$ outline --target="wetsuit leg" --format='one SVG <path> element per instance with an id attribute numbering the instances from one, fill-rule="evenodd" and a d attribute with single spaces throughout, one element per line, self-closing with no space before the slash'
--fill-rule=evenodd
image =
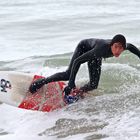
<path id="1" fill-rule="evenodd" d="M 60 81 L 65 81 L 69 80 L 70 75 L 72 66 L 74 61 L 74 60 L 87 51 L 91 49 L 90 47 L 86 46 L 85 41 L 81 41 L 76 48 L 73 55 L 68 68 L 65 72 L 60 72 L 46 78 L 39 79 L 32 83 L 29 89 L 29 90 L 31 93 L 35 93 L 37 90 L 37 89 L 41 88 L 44 84 L 47 84 L 51 82 Z M 75 83 L 74 85 L 71 86 L 75 87 Z"/>
<path id="2" fill-rule="evenodd" d="M 89 79 L 89 83 L 80 88 L 81 90 L 85 92 L 95 89 L 97 89 L 100 77 L 101 72 L 101 68 L 102 60 L 101 58 L 99 59 L 95 59 L 88 62 L 89 77 L 90 81 Z"/>
<path id="3" fill-rule="evenodd" d="M 46 84 L 50 82 L 59 81 L 65 81 L 69 80 L 70 75 L 72 66 L 75 59 L 82 55 L 84 53 L 92 49 L 90 48 L 92 47 L 88 47 L 85 43 L 85 40 L 84 40 L 80 42 L 76 48 L 72 57 L 69 65 L 67 70 L 64 72 L 57 73 L 47 78 L 46 79 Z"/>

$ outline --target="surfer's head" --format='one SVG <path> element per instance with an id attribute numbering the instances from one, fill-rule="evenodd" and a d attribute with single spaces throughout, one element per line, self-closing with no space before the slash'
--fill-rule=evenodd
<path id="1" fill-rule="evenodd" d="M 126 49 L 126 40 L 124 36 L 120 34 L 116 35 L 115 35 L 111 41 L 111 49 L 114 56 L 117 57 Z"/>

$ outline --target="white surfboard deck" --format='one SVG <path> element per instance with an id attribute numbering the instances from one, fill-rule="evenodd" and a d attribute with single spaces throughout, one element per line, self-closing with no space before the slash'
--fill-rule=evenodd
<path id="1" fill-rule="evenodd" d="M 19 72 L 11 71 L 0 71 L 0 101 L 14 106 L 18 106 L 22 101 L 25 97 L 27 95 L 28 89 L 33 79 L 33 75 L 32 74 L 28 74 Z"/>
<path id="2" fill-rule="evenodd" d="M 62 81 L 56 82 L 52 82 L 46 85 L 45 85 L 41 88 L 34 94 L 32 94 L 28 91 L 32 81 L 42 77 L 37 75 L 29 74 L 21 72 L 11 71 L 0 71 L 0 101 L 7 104 L 21 108 L 31 110 L 45 111 L 49 112 L 59 108 L 61 108 L 65 106 L 67 104 L 64 99 L 64 95 L 63 91 L 65 86 L 65 83 Z M 74 96 L 79 93 L 72 92 L 70 96 Z"/>

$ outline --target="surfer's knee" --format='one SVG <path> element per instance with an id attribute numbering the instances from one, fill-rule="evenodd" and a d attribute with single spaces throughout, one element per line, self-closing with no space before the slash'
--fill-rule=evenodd
<path id="1" fill-rule="evenodd" d="M 98 85 L 93 83 L 90 83 L 86 84 L 82 87 L 79 89 L 82 90 L 84 92 L 90 91 L 98 88 Z"/>
<path id="2" fill-rule="evenodd" d="M 90 86 L 91 90 L 97 89 L 98 87 L 98 86 L 97 82 L 90 82 Z"/>

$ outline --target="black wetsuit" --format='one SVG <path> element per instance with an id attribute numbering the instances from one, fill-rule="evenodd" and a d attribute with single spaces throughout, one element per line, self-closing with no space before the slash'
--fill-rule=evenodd
<path id="1" fill-rule="evenodd" d="M 111 40 L 107 40 L 91 38 L 92 39 L 86 39 L 81 41 L 76 48 L 70 63 L 68 69 L 64 72 L 57 73 L 49 77 L 42 79 L 39 80 L 31 85 L 30 90 L 32 93 L 34 92 L 42 86 L 50 82 L 57 81 L 68 81 L 69 79 L 68 86 L 64 89 L 65 93 L 65 94 L 69 94 L 72 88 L 75 88 L 75 78 L 81 64 L 85 63 L 86 62 L 88 63 L 89 77 L 89 83 L 88 83 L 82 87 L 80 89 L 85 92 L 91 90 L 96 89 L 98 86 L 99 81 L 101 72 L 102 58 L 114 57 L 113 56 L 111 49 L 111 44 L 110 46 Z M 128 50 L 136 55 L 140 58 L 140 51 L 133 45 L 129 43 L 127 43 L 126 50 Z"/>

